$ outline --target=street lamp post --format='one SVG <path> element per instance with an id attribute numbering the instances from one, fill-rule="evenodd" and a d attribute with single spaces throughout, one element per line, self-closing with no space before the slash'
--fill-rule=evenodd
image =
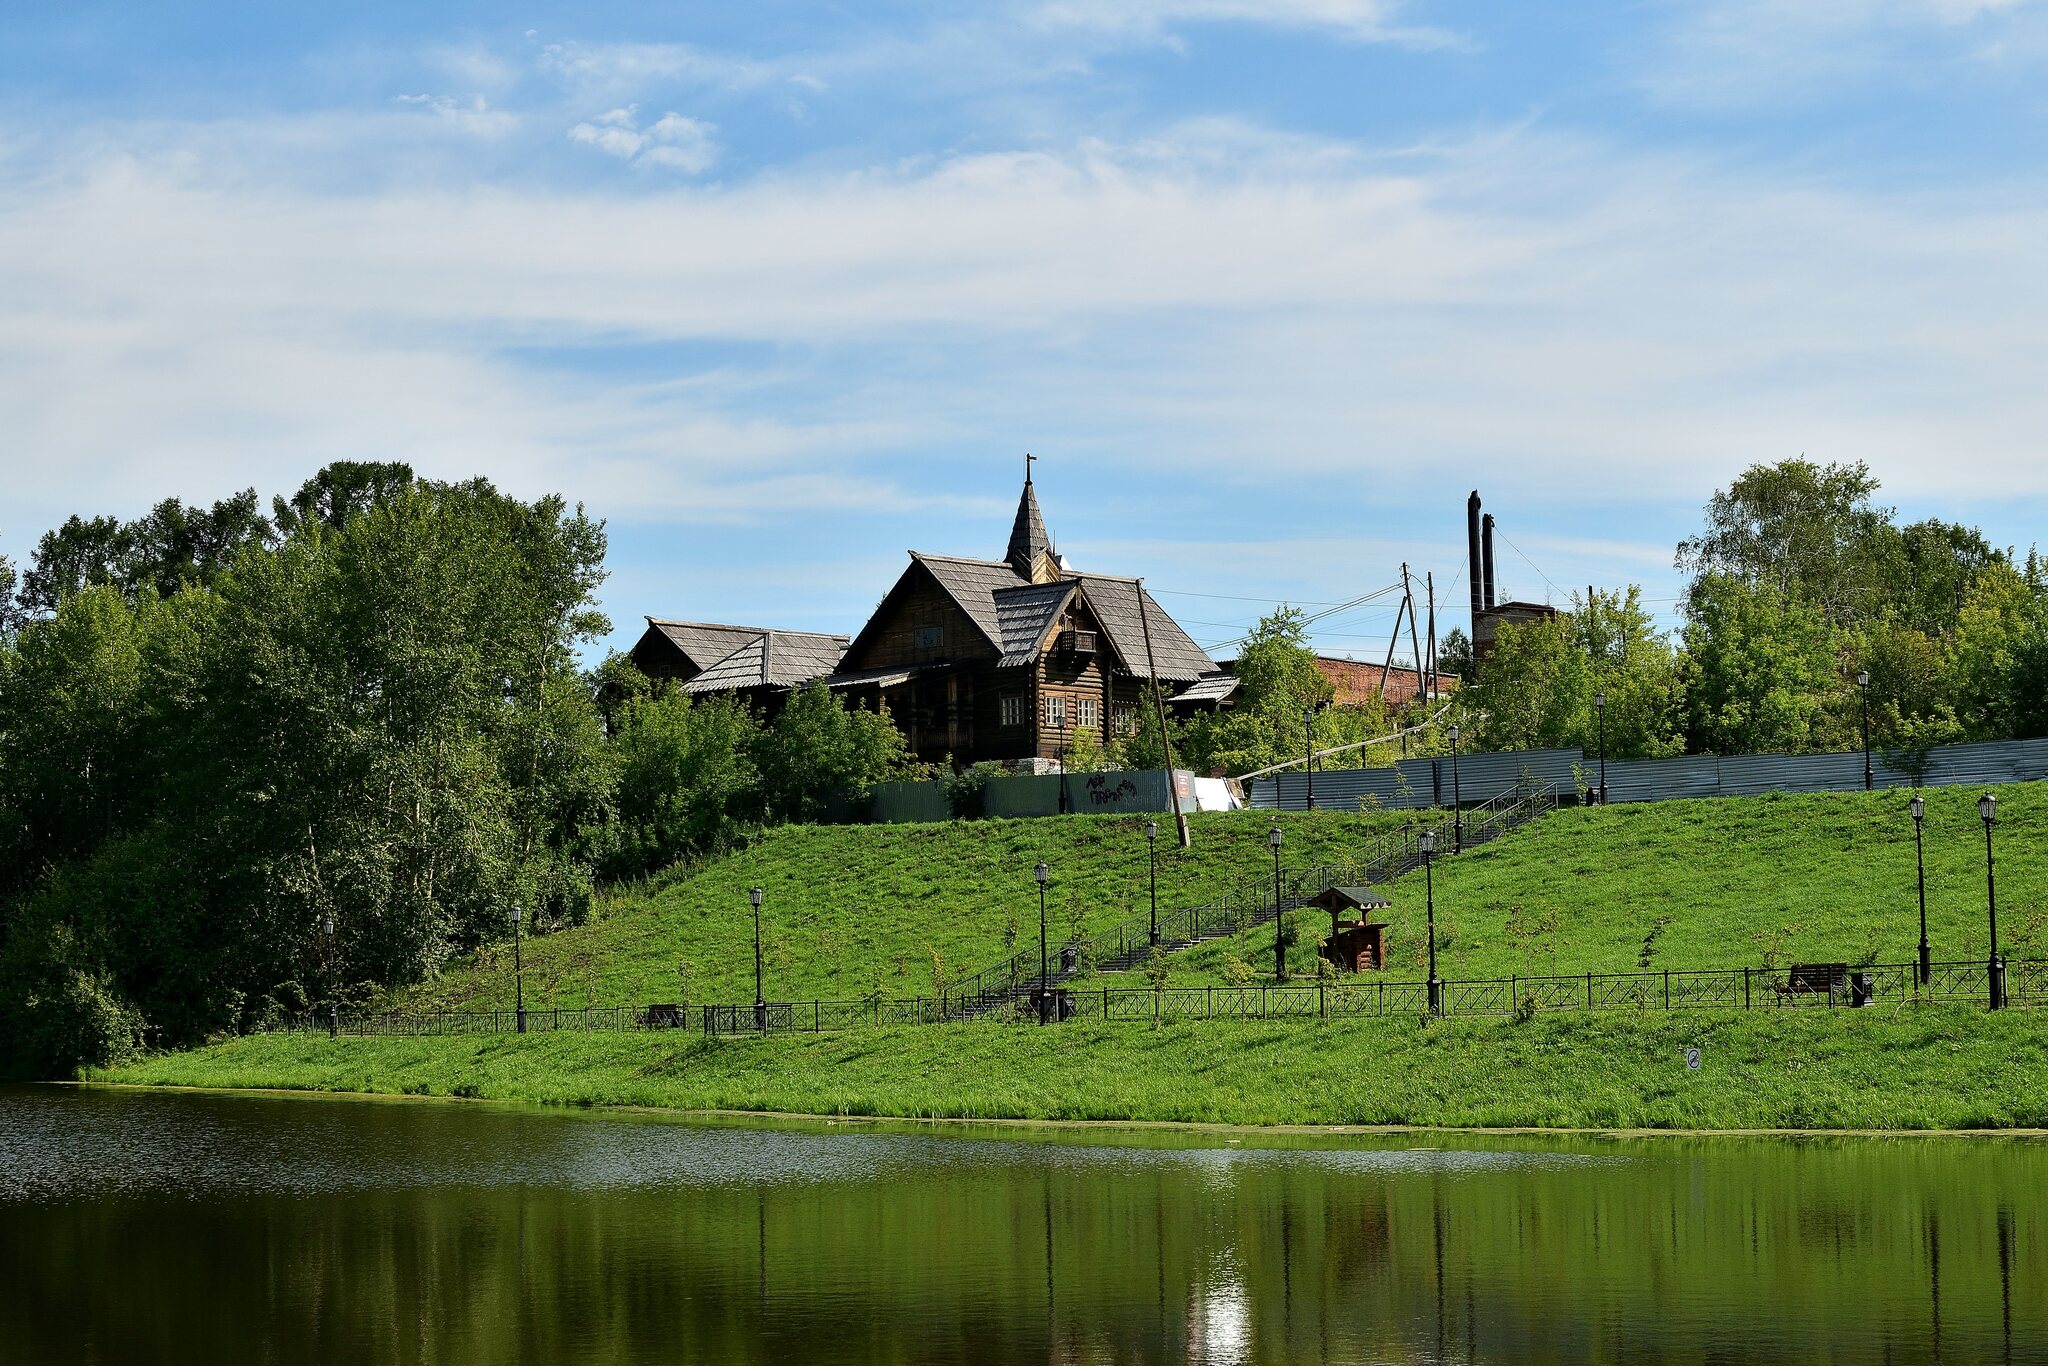
<path id="1" fill-rule="evenodd" d="M 1909 808 L 1914 823 L 1916 846 L 1916 867 L 1918 894 L 1920 934 L 1918 945 L 1918 970 L 1921 986 L 1931 983 L 1931 952 L 1927 926 L 1924 862 L 1923 826 L 1925 803 L 1922 797 L 1917 794 L 1910 801 Z"/>
<path id="2" fill-rule="evenodd" d="M 1046 890 L 1049 877 L 1049 866 L 1041 860 L 1035 867 L 1034 876 L 1038 889 L 1040 920 L 1041 966 L 1038 1012 L 1040 1025 L 1046 1024 L 1049 1004 L 1049 959 L 1047 943 Z"/>
<path id="3" fill-rule="evenodd" d="M 1148 844 L 1150 899 L 1149 943 L 1155 947 L 1160 941 L 1157 914 L 1157 844 L 1158 826 L 1156 821 L 1148 821 L 1145 828 Z"/>
<path id="4" fill-rule="evenodd" d="M 1307 783 L 1306 808 L 1312 812 L 1315 808 L 1315 802 L 1313 786 L 1314 757 L 1313 724 L 1314 710 L 1310 707 L 1304 707 L 1303 712 L 1305 743 L 1305 763 L 1304 768 Z"/>
<path id="5" fill-rule="evenodd" d="M 1874 788 L 1874 776 L 1870 746 L 1868 692 L 1871 674 L 1866 670 L 1860 670 L 1855 678 L 1861 697 L 1861 728 L 1864 763 L 1864 783 L 1866 792 Z"/>
<path id="6" fill-rule="evenodd" d="M 514 940 L 515 956 L 515 1031 L 521 1034 L 526 1032 L 526 1014 L 523 1003 L 523 963 L 521 955 L 521 908 L 515 903 L 511 909 L 510 916 Z"/>
<path id="7" fill-rule="evenodd" d="M 1284 983 L 1287 979 L 1283 935 L 1281 853 L 1283 842 L 1283 833 L 1276 823 L 1269 831 L 1267 842 L 1273 854 L 1274 869 L 1275 923 L 1275 965 L 1276 981 Z"/>
<path id="8" fill-rule="evenodd" d="M 760 912 L 764 898 L 763 888 L 755 886 L 748 893 L 753 915 L 754 966 L 756 989 L 754 1010 L 757 1032 L 765 1034 L 767 1025 L 767 1015 L 763 984 L 762 956 L 760 938 Z"/>
<path id="9" fill-rule="evenodd" d="M 1453 764 L 1454 852 L 1462 852 L 1462 814 L 1458 756 L 1459 727 L 1454 723 L 1447 728 L 1447 737 L 1451 745 L 1451 755 Z"/>
<path id="10" fill-rule="evenodd" d="M 329 1011 L 330 1039 L 338 1038 L 338 1004 L 336 1000 L 336 919 L 330 911 L 324 918 L 323 925 L 326 948 L 326 970 Z"/>
<path id="11" fill-rule="evenodd" d="M 1604 713 L 1606 699 L 1604 689 L 1595 691 L 1594 700 L 1598 721 L 1599 743 L 1599 762 L 1600 774 L 1598 804 L 1605 805 L 1608 799 Z"/>
<path id="12" fill-rule="evenodd" d="M 2006 980 L 2005 967 L 1998 950 L 1993 852 L 1992 838 L 1995 821 L 1996 798 L 1987 792 L 1979 799 L 1978 808 L 1985 829 L 1986 851 L 1987 901 L 1990 945 L 1988 963 L 1988 985 L 1989 1009 L 2002 1009 L 2006 1002 Z"/>
<path id="13" fill-rule="evenodd" d="M 1436 832 L 1432 829 L 1422 831 L 1418 841 L 1425 860 L 1426 908 L 1426 926 L 1428 965 L 1427 998 L 1429 1011 L 1433 1016 L 1442 1014 L 1442 982 L 1438 975 L 1433 902 L 1433 857 L 1436 846 Z"/>

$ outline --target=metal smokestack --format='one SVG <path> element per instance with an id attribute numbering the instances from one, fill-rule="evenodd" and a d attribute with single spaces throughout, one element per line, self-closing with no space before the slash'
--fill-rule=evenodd
<path id="1" fill-rule="evenodd" d="M 1482 523 L 1482 552 L 1484 579 L 1484 595 L 1485 605 L 1489 610 L 1498 604 L 1493 537 L 1495 518 L 1490 514 L 1486 514 Z"/>
<path id="2" fill-rule="evenodd" d="M 1482 560 L 1480 519 L 1481 500 L 1476 488 L 1468 497 L 1467 508 L 1468 538 L 1468 570 L 1473 637 L 1476 641 L 1478 620 L 1486 604 Z"/>

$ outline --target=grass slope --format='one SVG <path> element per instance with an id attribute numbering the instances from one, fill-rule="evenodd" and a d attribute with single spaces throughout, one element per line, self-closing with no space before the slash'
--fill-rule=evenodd
<path id="1" fill-rule="evenodd" d="M 536 1102 L 955 1118 L 1633 1128 L 1920 1128 L 2048 1126 L 2048 1017 L 1943 1006 L 1896 1010 L 1544 1015 L 1528 1021 L 1391 1019 L 1330 1025 L 1307 1022 L 1058 1026 L 975 1024 L 722 1041 L 687 1035 L 549 1035 L 422 1039 L 343 1039 L 261 1035 L 93 1074 L 112 1083 L 455 1095 Z M 1704 1049 L 1701 1072 L 1684 1070 L 1684 1047 Z"/>
<path id="2" fill-rule="evenodd" d="M 878 987 L 891 997 L 927 994 L 934 988 L 934 956 L 944 972 L 972 973 L 1037 940 L 1038 902 L 1031 869 L 1042 859 L 1052 867 L 1047 916 L 1054 944 L 1078 928 L 1092 935 L 1144 909 L 1148 893 L 1144 817 L 1080 816 L 920 825 L 779 828 L 740 853 L 681 872 L 659 889 L 615 895 L 591 924 L 525 942 L 527 1003 L 536 1008 L 681 1000 L 738 1002 L 753 996 L 752 922 L 745 890 L 764 887 L 763 954 L 771 999 L 855 999 Z M 1197 902 L 1271 873 L 1268 812 L 1192 815 L 1193 848 L 1180 850 L 1165 818 L 1159 843 L 1160 907 Z M 511 947 L 498 943 L 433 982 L 391 1002 L 399 1008 L 509 1008 L 514 1000 Z M 1401 814 L 1302 813 L 1282 816 L 1288 864 L 1312 864 L 1357 853 L 1377 831 L 1404 823 Z"/>
<path id="3" fill-rule="evenodd" d="M 1866 794 L 1777 795 L 1562 809 L 1488 846 L 1439 862 L 1434 870 L 1440 973 L 1451 979 L 1558 973 L 1756 966 L 1771 951 L 1779 961 L 1913 961 L 1919 933 L 1913 833 L 1905 791 Z M 1936 959 L 1981 961 L 1988 951 L 1983 830 L 1973 788 L 1928 789 L 1925 828 L 1930 936 Z M 2048 954 L 2048 782 L 2000 787 L 1996 840 L 2001 950 L 2010 957 Z M 1174 984 L 1221 983 L 1232 954 L 1270 978 L 1273 931 L 1271 925 L 1176 956 Z M 1389 952 L 1395 975 L 1420 978 L 1425 962 L 1423 873 L 1417 872 L 1391 885 Z M 1302 913 L 1289 970 L 1313 977 L 1315 944 L 1329 930 L 1326 917 Z M 1100 977 L 1097 984 L 1142 985 L 1136 973 Z"/>

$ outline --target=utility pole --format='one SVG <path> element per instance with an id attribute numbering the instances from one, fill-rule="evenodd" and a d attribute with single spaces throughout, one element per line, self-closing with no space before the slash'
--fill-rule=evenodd
<path id="1" fill-rule="evenodd" d="M 1426 572 L 1425 576 L 1428 610 L 1428 698 L 1433 702 L 1439 692 L 1439 682 L 1437 674 L 1437 661 L 1438 645 L 1434 605 L 1433 572 Z"/>
<path id="2" fill-rule="evenodd" d="M 1191 833 L 1179 794 L 1164 706 L 1163 691 L 1159 688 L 1149 625 L 1149 611 L 1142 576 L 1135 581 L 1147 660 L 1147 667 L 1166 764 L 1170 800 L 1180 847 L 1191 848 Z"/>
<path id="3" fill-rule="evenodd" d="M 1390 670 L 1401 629 L 1403 612 L 1410 605 L 1404 596 L 1402 604 L 1398 606 L 1387 653 L 1380 676 L 1377 694 L 1379 701 L 1384 702 L 1387 675 Z"/>
<path id="4" fill-rule="evenodd" d="M 1421 692 L 1423 663 L 1420 645 L 1418 638 L 1417 617 L 1414 604 L 1408 564 L 1404 562 L 1402 567 L 1404 598 L 1407 608 L 1411 647 L 1414 657 L 1413 661 L 1418 687 L 1418 698 Z"/>

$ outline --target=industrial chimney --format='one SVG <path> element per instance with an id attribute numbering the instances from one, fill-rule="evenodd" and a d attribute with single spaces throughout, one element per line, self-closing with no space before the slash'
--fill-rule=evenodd
<path id="1" fill-rule="evenodd" d="M 1487 604 L 1485 595 L 1486 586 L 1482 568 L 1481 529 L 1481 500 L 1476 488 L 1469 495 L 1467 505 L 1468 540 L 1468 572 L 1473 635 L 1476 640 L 1479 617 Z"/>
<path id="2" fill-rule="evenodd" d="M 1482 553 L 1484 580 L 1484 604 L 1489 610 L 1498 605 L 1497 584 L 1495 573 L 1495 560 L 1493 539 L 1495 520 L 1491 514 L 1485 514 L 1482 524 Z"/>

